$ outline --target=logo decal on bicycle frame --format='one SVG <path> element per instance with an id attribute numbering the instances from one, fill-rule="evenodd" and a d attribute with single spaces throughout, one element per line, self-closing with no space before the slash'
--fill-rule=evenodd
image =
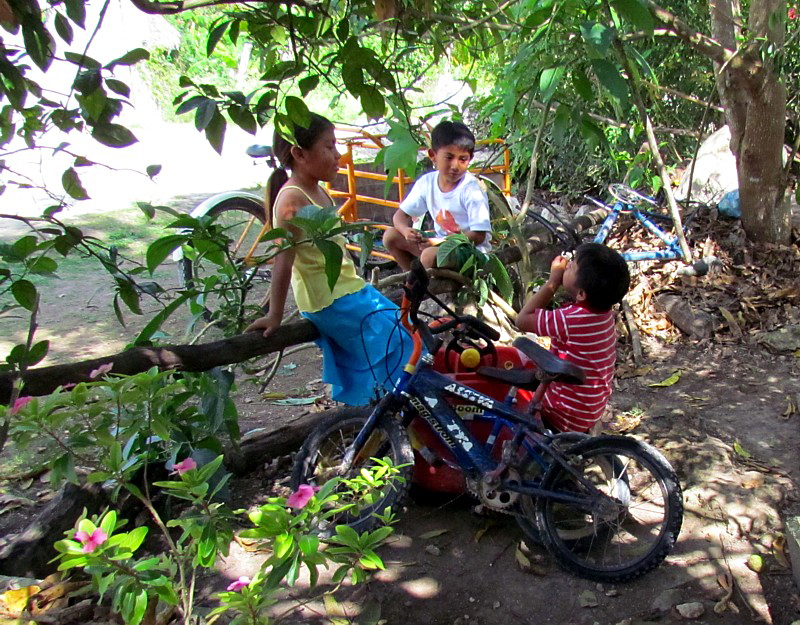
<path id="1" fill-rule="evenodd" d="M 464 420 L 472 420 L 476 416 L 483 416 L 485 413 L 485 409 L 478 406 L 467 404 L 460 404 L 458 405 L 452 406 L 457 414 Z"/>
<path id="2" fill-rule="evenodd" d="M 494 401 L 485 397 L 479 393 L 466 387 L 455 384 L 451 384 L 443 388 L 444 390 L 452 393 L 469 401 L 490 409 L 493 408 Z"/>
<path id="3" fill-rule="evenodd" d="M 457 425 L 453 424 L 447 428 L 461 445 L 464 450 L 468 452 L 472 449 L 473 445 L 465 434 L 461 430 Z"/>
<path id="4" fill-rule="evenodd" d="M 446 431 L 433 416 L 426 406 L 415 396 L 409 396 L 408 398 L 410 403 L 416 410 L 420 417 L 424 419 L 441 437 L 442 439 L 449 447 L 454 448 L 456 447 L 456 442 L 447 430 Z"/>

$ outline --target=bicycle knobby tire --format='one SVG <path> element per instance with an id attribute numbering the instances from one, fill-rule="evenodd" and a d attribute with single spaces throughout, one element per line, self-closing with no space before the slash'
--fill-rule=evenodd
<path id="1" fill-rule="evenodd" d="M 331 535 L 336 524 L 346 524 L 358 532 L 370 530 L 378 524 L 377 514 L 382 514 L 389 508 L 396 512 L 407 500 L 413 469 L 413 452 L 407 433 L 400 423 L 389 414 L 381 416 L 376 426 L 373 443 L 377 445 L 373 458 L 388 458 L 399 471 L 398 479 L 393 480 L 376 493 L 374 502 L 355 511 L 349 510 L 342 512 L 341 516 L 334 516 L 326 525 L 319 528 L 322 535 Z M 296 455 L 291 478 L 291 486 L 294 491 L 303 483 L 319 487 L 329 479 L 336 476 L 335 471 L 341 460 L 345 450 L 361 429 L 373 408 L 365 407 L 345 407 L 328 411 L 328 416 L 312 431 Z M 353 467 L 350 474 L 357 475 L 361 469 L 369 467 L 369 457 L 363 464 Z"/>
<path id="2" fill-rule="evenodd" d="M 600 504 L 590 508 L 541 496 L 536 503 L 536 519 L 543 543 L 562 568 L 580 576 L 602 582 L 620 582 L 635 579 L 659 565 L 671 551 L 678 537 L 683 519 L 683 507 L 681 489 L 674 471 L 667 460 L 652 446 L 632 438 L 617 436 L 602 436 L 590 439 L 567 450 L 564 455 L 569 465 L 607 495 Z M 590 490 L 565 468 L 555 462 L 547 470 L 542 480 L 542 489 L 575 495 L 586 495 Z"/>

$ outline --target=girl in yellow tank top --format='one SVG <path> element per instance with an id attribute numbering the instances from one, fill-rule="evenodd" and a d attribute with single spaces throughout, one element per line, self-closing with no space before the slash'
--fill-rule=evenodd
<path id="1" fill-rule="evenodd" d="M 376 391 L 395 382 L 411 350 L 410 337 L 396 324 L 398 308 L 357 275 L 354 264 L 344 246 L 344 237 L 332 238 L 343 249 L 341 273 L 333 289 L 328 286 L 324 258 L 319 249 L 311 243 L 303 243 L 283 251 L 276 257 L 273 268 L 269 312 L 249 326 L 246 331 L 261 331 L 266 338 L 281 325 L 290 283 L 301 315 L 312 321 L 322 336 L 316 343 L 323 349 L 323 381 L 332 385 L 332 399 L 353 405 L 366 404 L 376 396 Z M 269 222 L 292 233 L 294 240 L 302 240 L 302 231 L 290 221 L 300 209 L 311 204 L 322 208 L 333 207 L 333 201 L 319 183 L 332 181 L 337 174 L 339 157 L 333 123 L 313 113 L 308 128 L 295 125 L 293 144 L 275 131 L 273 149 L 282 167 L 273 172 L 268 183 L 265 201 Z M 291 178 L 285 171 L 291 169 Z"/>

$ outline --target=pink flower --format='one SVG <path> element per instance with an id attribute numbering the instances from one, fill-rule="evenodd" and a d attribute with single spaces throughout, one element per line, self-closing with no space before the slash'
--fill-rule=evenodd
<path id="1" fill-rule="evenodd" d="M 188 471 L 193 470 L 197 468 L 197 463 L 190 457 L 188 457 L 181 462 L 173 465 L 173 469 L 170 474 L 176 474 L 182 475 Z"/>
<path id="2" fill-rule="evenodd" d="M 13 415 L 17 414 L 26 404 L 33 400 L 33 397 L 29 396 L 21 397 L 16 399 L 10 411 L 10 414 Z"/>
<path id="3" fill-rule="evenodd" d="M 107 540 L 108 536 L 102 529 L 96 528 L 91 535 L 82 530 L 75 533 L 75 538 L 83 544 L 83 553 L 90 553 Z"/>
<path id="4" fill-rule="evenodd" d="M 246 576 L 240 576 L 239 578 L 227 586 L 227 591 L 237 592 L 243 588 L 247 587 L 251 582 L 250 578 Z"/>
<path id="5" fill-rule="evenodd" d="M 798 18 L 800 14 L 796 8 L 793 7 L 788 9 L 788 17 L 790 20 L 794 20 Z"/>
<path id="6" fill-rule="evenodd" d="M 298 487 L 298 490 L 289 496 L 286 502 L 287 506 L 297 509 L 301 509 L 305 507 L 309 501 L 313 496 L 315 492 L 315 488 L 312 486 L 307 484 L 303 484 Z"/>
<path id="7" fill-rule="evenodd" d="M 89 379 L 95 379 L 111 371 L 113 367 L 113 363 L 106 363 L 101 365 L 96 369 L 92 370 L 89 374 Z"/>

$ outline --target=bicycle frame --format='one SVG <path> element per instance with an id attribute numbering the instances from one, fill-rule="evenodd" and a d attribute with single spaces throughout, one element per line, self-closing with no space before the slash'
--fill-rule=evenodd
<path id="1" fill-rule="evenodd" d="M 535 497 L 542 497 L 590 508 L 597 499 L 607 497 L 581 474 L 572 467 L 548 443 L 550 439 L 531 416 L 518 412 L 510 407 L 508 399 L 499 401 L 460 383 L 434 370 L 425 357 L 413 371 L 404 371 L 393 390 L 380 400 L 342 459 L 341 471 L 346 472 L 369 440 L 378 420 L 394 401 L 406 401 L 432 429 L 454 455 L 461 470 L 468 476 L 477 478 L 486 475 L 498 477 L 506 467 L 505 461 L 494 459 L 499 433 L 505 426 L 512 430 L 511 444 L 524 449 L 528 457 L 545 469 L 553 462 L 558 463 L 585 485 L 591 494 L 590 498 L 540 488 L 537 482 L 497 481 L 500 488 Z M 492 431 L 485 444 L 476 439 L 447 400 L 446 393 L 485 410 L 483 418 L 495 422 Z M 538 390 L 531 405 L 536 406 L 546 384 L 542 384 Z M 550 457 L 548 462 L 540 451 Z"/>
<path id="2" fill-rule="evenodd" d="M 622 253 L 622 257 L 627 261 L 635 262 L 649 260 L 665 260 L 682 259 L 683 255 L 678 237 L 667 234 L 654 223 L 653 218 L 660 218 L 672 221 L 668 218 L 647 211 L 641 210 L 634 205 L 626 204 L 618 200 L 610 209 L 609 213 L 603 222 L 600 229 L 594 239 L 594 243 L 604 243 L 620 214 L 628 211 L 641 225 L 658 238 L 666 245 L 667 249 L 642 252 L 628 252 Z"/>

